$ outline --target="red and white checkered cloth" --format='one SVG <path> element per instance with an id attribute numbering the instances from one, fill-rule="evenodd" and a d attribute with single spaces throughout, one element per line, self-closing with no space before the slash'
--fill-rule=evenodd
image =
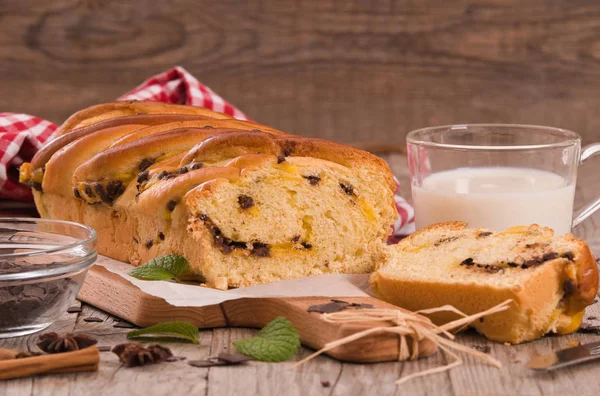
<path id="1" fill-rule="evenodd" d="M 18 183 L 18 168 L 22 163 L 30 160 L 35 153 L 45 142 L 49 140 L 58 127 L 51 122 L 26 114 L 0 113 L 0 199 L 23 201 L 28 201 L 32 199 L 30 189 Z M 248 120 L 248 117 L 195 78 L 181 67 L 175 67 L 145 81 L 138 87 L 118 98 L 118 100 L 150 100 L 181 104 L 201 106 L 211 110 L 227 114 L 241 120 Z M 389 242 L 395 242 L 414 231 L 414 212 L 410 204 L 397 194 L 394 199 L 400 216 L 393 226 L 393 234 Z"/>

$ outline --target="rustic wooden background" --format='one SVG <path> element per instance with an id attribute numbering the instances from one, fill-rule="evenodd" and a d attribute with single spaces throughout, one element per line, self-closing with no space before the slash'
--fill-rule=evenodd
<path id="1" fill-rule="evenodd" d="M 502 122 L 544 124 L 572 129 L 582 134 L 586 143 L 600 139 L 600 2 L 596 0 L 363 0 L 301 0 L 245 1 L 152 0 L 120 1 L 95 0 L 0 0 L 0 111 L 26 112 L 60 122 L 71 113 L 88 105 L 112 99 L 154 74 L 179 64 L 256 120 L 287 131 L 346 142 L 370 142 L 403 143 L 403 136 L 412 129 L 437 124 L 476 122 Z"/>

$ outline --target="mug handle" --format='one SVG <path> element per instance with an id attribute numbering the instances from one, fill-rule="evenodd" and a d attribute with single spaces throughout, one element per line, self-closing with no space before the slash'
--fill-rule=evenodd
<path id="1" fill-rule="evenodd" d="M 573 220 L 572 225 L 573 228 L 580 224 L 597 210 L 600 209 L 600 197 L 590 204 L 585 206 L 576 213 Z M 588 145 L 583 148 L 581 153 L 579 165 L 583 164 L 585 161 L 599 153 L 600 153 L 600 143 L 596 143 Z"/>

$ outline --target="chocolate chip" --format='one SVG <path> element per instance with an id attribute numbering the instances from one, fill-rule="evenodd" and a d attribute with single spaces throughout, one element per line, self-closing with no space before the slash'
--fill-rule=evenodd
<path id="1" fill-rule="evenodd" d="M 289 141 L 287 142 L 286 142 L 283 148 L 283 156 L 286 157 L 290 156 L 296 143 Z"/>
<path id="2" fill-rule="evenodd" d="M 535 257 L 522 263 L 521 268 L 526 269 L 530 267 L 536 266 L 542 264 L 543 262 L 542 258 L 538 257 Z"/>
<path id="3" fill-rule="evenodd" d="M 165 170 L 164 170 L 160 172 L 157 177 L 160 181 L 161 180 L 168 177 L 171 174 Z"/>
<path id="4" fill-rule="evenodd" d="M 165 240 L 165 236 L 163 232 L 159 232 L 158 236 L 160 240 Z"/>
<path id="5" fill-rule="evenodd" d="M 189 172 L 188 168 L 185 166 L 183 167 L 178 170 L 178 174 L 184 174 Z"/>
<path id="6" fill-rule="evenodd" d="M 327 388 L 330 387 L 330 382 L 326 380 L 322 380 L 321 383 L 322 386 Z"/>
<path id="7" fill-rule="evenodd" d="M 341 300 L 332 299 L 331 302 L 323 304 L 309 306 L 307 312 L 329 313 L 338 312 L 349 308 L 364 309 L 372 309 L 375 307 L 371 304 L 351 303 Z"/>
<path id="8" fill-rule="evenodd" d="M 260 257 L 269 257 L 270 255 L 270 249 L 268 245 L 264 243 L 258 242 L 254 242 L 252 245 L 252 249 L 251 254 Z"/>
<path id="9" fill-rule="evenodd" d="M 285 156 L 281 155 L 278 155 L 277 158 L 277 163 L 280 164 L 286 161 L 286 160 Z"/>
<path id="10" fill-rule="evenodd" d="M 88 317 L 83 319 L 84 322 L 104 322 L 104 320 L 98 317 Z"/>
<path id="11" fill-rule="evenodd" d="M 569 251 L 570 252 L 563 253 L 561 257 L 568 259 L 570 261 L 574 261 L 574 255 L 573 253 Z"/>
<path id="12" fill-rule="evenodd" d="M 514 268 L 519 266 L 520 265 L 514 262 L 509 262 L 506 264 L 510 267 Z"/>
<path id="13" fill-rule="evenodd" d="M 310 175 L 308 176 L 303 176 L 303 178 L 307 179 L 311 185 L 315 186 L 318 185 L 318 184 L 321 179 L 319 176 Z"/>
<path id="14" fill-rule="evenodd" d="M 103 186 L 99 183 L 95 183 L 94 186 L 94 190 L 96 194 L 100 197 L 102 197 L 106 194 L 104 194 L 104 190 Z"/>
<path id="15" fill-rule="evenodd" d="M 300 235 L 295 235 L 291 240 L 291 242 L 296 243 L 300 240 Z"/>
<path id="16" fill-rule="evenodd" d="M 254 206 L 254 202 L 252 198 L 250 196 L 244 195 L 243 194 L 238 196 L 238 202 L 239 206 L 243 209 L 247 209 L 253 206 Z"/>
<path id="17" fill-rule="evenodd" d="M 590 316 L 586 319 L 591 320 L 595 320 L 598 318 L 595 316 Z"/>
<path id="18" fill-rule="evenodd" d="M 228 363 L 224 361 L 220 361 L 216 359 L 212 360 L 196 360 L 188 361 L 188 364 L 191 366 L 200 368 L 204 368 L 218 366 L 224 366 L 228 365 Z"/>
<path id="19" fill-rule="evenodd" d="M 551 252 L 547 253 L 542 256 L 542 260 L 543 262 L 552 260 L 557 258 L 558 256 L 559 255 L 555 252 Z"/>
<path id="20" fill-rule="evenodd" d="M 81 199 L 81 195 L 77 188 L 74 188 L 73 191 L 75 198 L 80 199 Z"/>
<path id="21" fill-rule="evenodd" d="M 30 182 L 30 186 L 34 189 L 40 192 L 44 192 L 43 191 L 41 183 L 37 182 Z"/>
<path id="22" fill-rule="evenodd" d="M 500 267 L 495 265 L 487 264 L 475 264 L 476 267 L 482 269 L 486 272 L 492 274 L 500 272 L 503 272 L 503 268 Z"/>
<path id="23" fill-rule="evenodd" d="M 90 185 L 88 184 L 87 183 L 84 189 L 85 192 L 88 197 L 94 197 L 92 189 Z"/>
<path id="24" fill-rule="evenodd" d="M 492 234 L 492 232 L 487 231 L 485 232 L 481 232 L 476 236 L 479 238 L 486 237 Z"/>
<path id="25" fill-rule="evenodd" d="M 145 243 L 145 247 L 148 249 L 150 249 L 153 245 L 154 244 L 152 240 L 150 240 Z"/>
<path id="26" fill-rule="evenodd" d="M 137 326 L 128 322 L 123 321 L 119 321 L 113 325 L 113 328 L 124 328 L 128 329 L 137 328 Z"/>
<path id="27" fill-rule="evenodd" d="M 107 184 L 106 189 L 106 201 L 109 203 L 113 203 L 117 197 L 118 197 L 123 194 L 124 190 L 125 192 L 125 187 L 122 181 L 116 180 L 112 180 Z"/>
<path id="28" fill-rule="evenodd" d="M 450 237 L 446 237 L 439 240 L 433 245 L 436 247 L 437 247 L 443 244 L 455 241 L 456 240 L 460 238 L 457 236 L 452 236 Z"/>
<path id="29" fill-rule="evenodd" d="M 150 159 L 143 159 L 138 166 L 138 168 L 140 171 L 144 171 L 154 163 L 154 160 Z"/>
<path id="30" fill-rule="evenodd" d="M 348 195 L 354 195 L 354 190 L 352 186 L 347 184 L 341 183 L 339 184 L 343 191 Z"/>
<path id="31" fill-rule="evenodd" d="M 169 211 L 173 211 L 175 208 L 177 204 L 177 202 L 173 200 L 170 200 L 167 205 L 167 210 Z"/>
<path id="32" fill-rule="evenodd" d="M 474 260 L 472 258 L 468 258 L 464 260 L 459 264 L 461 265 L 472 266 L 474 264 Z"/>
<path id="33" fill-rule="evenodd" d="M 570 296 L 576 289 L 575 283 L 574 283 L 572 279 L 568 278 L 567 278 L 564 283 L 563 286 L 564 293 L 563 298 L 566 298 Z"/>
<path id="34" fill-rule="evenodd" d="M 247 249 L 247 243 L 242 241 L 235 241 L 223 236 L 219 227 L 215 225 L 212 221 L 206 214 L 202 213 L 199 217 L 204 223 L 213 236 L 213 242 L 224 254 L 228 254 L 235 249 Z M 258 243 L 256 251 L 251 251 L 251 254 L 254 254 L 260 257 L 265 257 L 261 254 L 266 254 L 268 257 L 269 251 L 268 245 Z"/>
<path id="35" fill-rule="evenodd" d="M 137 181 L 138 184 L 144 183 L 143 182 L 148 180 L 149 175 L 149 171 L 146 170 L 138 174 Z"/>
<path id="36" fill-rule="evenodd" d="M 203 163 L 199 162 L 192 162 L 192 163 L 188 165 L 191 170 L 196 170 L 201 169 L 204 165 Z"/>
<path id="37" fill-rule="evenodd" d="M 234 353 L 220 353 L 217 357 L 218 361 L 223 361 L 230 364 L 239 364 L 248 361 L 254 360 L 254 358 L 245 355 Z"/>
<path id="38" fill-rule="evenodd" d="M 82 312 L 82 308 L 77 306 L 72 306 L 74 307 L 70 307 L 67 309 L 67 313 L 80 313 Z"/>
<path id="39" fill-rule="evenodd" d="M 312 244 L 311 244 L 307 242 L 302 242 L 301 245 L 306 249 L 310 249 L 312 248 Z"/>
<path id="40" fill-rule="evenodd" d="M 330 302 L 330 303 L 308 306 L 307 312 L 329 313 L 338 312 L 344 310 L 350 306 L 350 304 L 346 302 Z"/>

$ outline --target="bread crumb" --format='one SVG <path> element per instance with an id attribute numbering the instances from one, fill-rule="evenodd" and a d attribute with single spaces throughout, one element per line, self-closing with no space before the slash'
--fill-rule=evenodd
<path id="1" fill-rule="evenodd" d="M 228 285 L 227 278 L 223 277 L 219 277 L 221 278 L 217 278 L 214 283 L 214 288 L 217 289 L 222 290 L 226 290 L 228 289 Z"/>
<path id="2" fill-rule="evenodd" d="M 567 343 L 567 345 L 571 347 L 575 347 L 581 345 L 581 342 L 577 340 L 569 340 Z"/>

